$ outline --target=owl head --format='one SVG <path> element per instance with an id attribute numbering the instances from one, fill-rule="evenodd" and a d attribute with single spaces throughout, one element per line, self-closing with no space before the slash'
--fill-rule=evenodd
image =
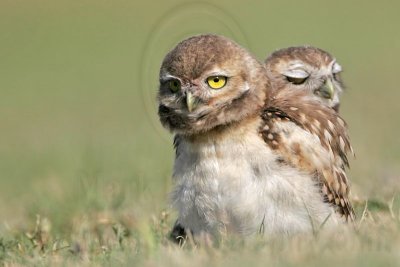
<path id="1" fill-rule="evenodd" d="M 281 49 L 273 53 L 265 60 L 265 64 L 272 88 L 279 90 L 281 88 L 290 87 L 296 90 L 304 90 L 309 91 L 311 95 L 315 95 L 320 102 L 338 111 L 340 103 L 340 96 L 343 91 L 344 86 L 340 76 L 342 68 L 331 55 L 327 52 L 318 48 L 310 46 L 299 46 Z"/>
<path id="2" fill-rule="evenodd" d="M 261 108 L 268 88 L 267 79 L 264 66 L 258 61 L 246 50 L 228 38 L 216 35 L 208 34 L 191 37 L 181 42 L 166 55 L 160 68 L 158 97 L 159 107 L 158 113 L 162 124 L 173 132 L 186 135 L 195 135 L 215 129 L 220 129 L 253 115 Z"/>

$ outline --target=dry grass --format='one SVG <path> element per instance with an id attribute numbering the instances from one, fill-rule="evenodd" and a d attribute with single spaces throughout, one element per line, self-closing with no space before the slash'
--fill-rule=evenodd
<path id="1" fill-rule="evenodd" d="M 93 266 L 102 265 L 119 266 L 123 265 L 158 266 L 263 266 L 267 265 L 282 266 L 397 266 L 399 261 L 400 238 L 399 229 L 400 225 L 399 204 L 394 198 L 392 202 L 386 203 L 377 201 L 356 203 L 358 218 L 355 229 L 351 228 L 339 229 L 333 233 L 322 231 L 313 236 L 299 236 L 289 240 L 266 240 L 256 236 L 245 240 L 233 237 L 220 239 L 218 244 L 211 246 L 196 246 L 189 239 L 180 247 L 168 241 L 168 233 L 174 219 L 165 211 L 146 220 L 136 218 L 127 210 L 95 212 L 74 217 L 69 220 L 67 226 L 70 230 L 63 236 L 53 229 L 51 219 L 37 215 L 27 229 L 9 228 L 0 242 L 0 261 L 5 266 L 52 266 L 56 265 L 69 266 Z"/>

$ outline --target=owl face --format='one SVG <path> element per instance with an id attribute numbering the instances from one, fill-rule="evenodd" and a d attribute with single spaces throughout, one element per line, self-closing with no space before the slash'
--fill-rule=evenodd
<path id="1" fill-rule="evenodd" d="M 201 35 L 192 37 L 181 42 L 170 52 L 166 55 L 161 66 L 159 79 L 160 83 L 158 96 L 159 106 L 159 116 L 162 123 L 165 127 L 176 133 L 191 135 L 208 131 L 215 128 L 228 125 L 254 113 L 262 106 L 267 86 L 267 79 L 264 67 L 247 51 L 232 41 L 224 37 L 215 35 Z M 248 105 L 245 103 L 253 103 Z"/>
<path id="2" fill-rule="evenodd" d="M 340 96 L 343 91 L 344 86 L 340 76 L 342 68 L 330 54 L 318 48 L 307 46 L 302 46 L 298 47 L 292 47 L 279 50 L 275 52 L 265 60 L 268 75 L 271 81 L 272 88 L 276 88 L 291 87 L 300 90 L 306 90 L 317 97 L 321 102 L 337 111 L 340 104 Z"/>

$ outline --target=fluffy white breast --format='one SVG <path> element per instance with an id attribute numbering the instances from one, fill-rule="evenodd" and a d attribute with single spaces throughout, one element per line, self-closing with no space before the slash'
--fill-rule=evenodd
<path id="1" fill-rule="evenodd" d="M 317 227 L 329 216 L 332 211 L 328 204 L 324 203 L 318 188 L 310 175 L 301 172 L 280 162 L 277 154 L 267 146 L 258 133 L 258 119 L 249 125 L 231 129 L 223 134 L 191 140 L 182 138 L 177 148 L 177 156 L 175 161 L 174 170 L 175 189 L 172 197 L 173 203 L 179 212 L 178 221 L 186 228 L 191 230 L 194 235 L 204 232 L 215 235 L 225 232 L 247 235 L 262 232 L 267 235 L 278 235 L 312 231 Z"/>

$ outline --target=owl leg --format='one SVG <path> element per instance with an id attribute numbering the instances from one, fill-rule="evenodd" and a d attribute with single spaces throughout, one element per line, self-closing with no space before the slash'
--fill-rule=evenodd
<path id="1" fill-rule="evenodd" d="M 185 228 L 180 224 L 178 220 L 175 223 L 173 228 L 170 233 L 169 238 L 171 241 L 177 244 L 182 245 L 183 243 L 187 238 L 187 234 Z"/>

